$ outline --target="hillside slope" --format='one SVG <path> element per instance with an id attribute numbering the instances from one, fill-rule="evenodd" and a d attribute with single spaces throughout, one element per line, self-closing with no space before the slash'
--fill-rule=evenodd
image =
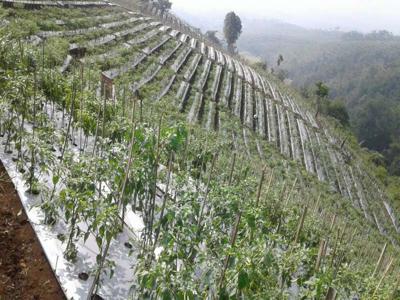
<path id="1" fill-rule="evenodd" d="M 381 159 L 378 154 L 371 153 L 371 158 L 378 166 L 377 174 L 390 192 L 392 198 L 400 205 L 399 175 L 400 147 L 400 97 L 399 83 L 400 42 L 399 38 L 384 31 L 365 34 L 354 32 L 346 33 L 338 31 L 309 30 L 293 25 L 265 20 L 246 22 L 246 27 L 239 43 L 241 49 L 266 59 L 269 67 L 279 71 L 284 70 L 297 88 L 301 89 L 303 94 L 309 96 L 314 94 L 315 82 L 323 81 L 330 89 L 330 99 L 344 101 L 349 112 L 352 130 L 357 137 L 360 144 L 369 149 L 380 153 Z M 285 59 L 280 69 L 276 65 L 276 60 L 281 53 Z"/>
<path id="2" fill-rule="evenodd" d="M 118 222 L 126 220 L 126 226 L 131 229 L 125 214 L 128 208 L 143 220 L 144 227 L 132 246 L 136 297 L 190 298 L 219 297 L 322 297 L 336 292 L 343 300 L 355 295 L 369 297 L 377 294 L 384 299 L 396 294 L 397 260 L 399 227 L 397 214 L 359 155 L 360 149 L 356 143 L 342 144 L 342 135 L 326 119 L 314 120 L 315 113 L 295 91 L 280 84 L 274 77 L 253 68 L 239 57 L 233 57 L 207 44 L 196 30 L 172 15 L 162 13 L 150 5 L 134 11 L 102 3 L 106 7 L 74 8 L 70 6 L 50 8 L 41 3 L 40 10 L 30 11 L 16 4 L 0 11 L 6 21 L 1 26 L 1 115 L 5 157 L 16 163 L 16 169 L 23 172 L 29 192 L 41 192 L 46 220 L 65 220 L 70 238 L 66 248 L 66 257 L 77 253 L 73 241 L 84 242 L 88 235 L 75 227 L 78 220 L 88 224 L 87 232 L 96 236 L 100 258 L 96 260 L 97 280 L 102 277 L 110 241 L 118 242 Z M 384 283 L 376 276 L 383 264 L 396 267 L 392 274 L 384 273 Z M 384 243 L 389 243 L 384 260 L 378 258 Z M 98 292 L 107 296 L 108 286 Z M 52 180 L 43 180 L 50 172 Z M 64 187 L 59 191 L 59 180 Z"/>

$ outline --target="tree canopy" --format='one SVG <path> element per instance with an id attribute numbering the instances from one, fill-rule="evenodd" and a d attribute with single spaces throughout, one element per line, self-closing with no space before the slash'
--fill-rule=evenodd
<path id="1" fill-rule="evenodd" d="M 228 50 L 232 52 L 234 52 L 234 45 L 242 32 L 242 23 L 240 17 L 233 12 L 231 12 L 226 15 L 224 23 L 224 34 L 226 41 L 228 45 Z"/>
<path id="2" fill-rule="evenodd" d="M 170 10 L 172 6 L 172 3 L 168 0 L 157 0 L 152 2 L 163 12 Z"/>
<path id="3" fill-rule="evenodd" d="M 317 97 L 322 98 L 327 98 L 329 94 L 329 87 L 322 82 L 317 82 L 316 85 L 316 89 L 315 93 Z"/>

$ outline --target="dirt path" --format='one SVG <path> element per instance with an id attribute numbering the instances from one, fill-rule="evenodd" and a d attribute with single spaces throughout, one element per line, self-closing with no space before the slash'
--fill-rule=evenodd
<path id="1" fill-rule="evenodd" d="M 64 295 L 45 256 L 37 238 L 26 216 L 16 191 L 0 160 L 0 300 L 28 300 L 32 299 L 37 300 L 65 300 Z"/>

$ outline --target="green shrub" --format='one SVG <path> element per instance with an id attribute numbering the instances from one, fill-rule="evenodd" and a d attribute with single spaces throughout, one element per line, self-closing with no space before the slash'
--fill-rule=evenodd
<path id="1" fill-rule="evenodd" d="M 348 126 L 350 121 L 350 118 L 347 110 L 343 101 L 326 101 L 326 104 L 324 110 L 325 114 L 332 117 L 336 119 L 344 126 Z"/>

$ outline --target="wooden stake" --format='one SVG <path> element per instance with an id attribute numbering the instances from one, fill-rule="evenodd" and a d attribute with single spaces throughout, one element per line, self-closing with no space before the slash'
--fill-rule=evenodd
<path id="1" fill-rule="evenodd" d="M 336 214 L 335 214 L 332 219 L 331 224 L 329 230 L 329 235 L 328 240 L 327 238 L 325 245 L 325 249 L 324 251 L 326 254 L 328 246 L 330 244 L 332 232 L 333 228 L 335 224 L 336 218 Z"/>
<path id="2" fill-rule="evenodd" d="M 272 169 L 270 176 L 267 189 L 265 195 L 267 196 L 269 193 L 270 188 L 271 188 L 274 172 Z"/>
<path id="3" fill-rule="evenodd" d="M 336 292 L 336 290 L 331 287 L 328 290 L 327 294 L 325 298 L 325 300 L 335 300 L 337 295 Z"/>
<path id="4" fill-rule="evenodd" d="M 233 176 L 234 168 L 235 168 L 237 153 L 236 155 L 236 151 L 233 156 L 233 158 L 231 168 L 229 179 L 228 184 L 231 185 Z"/>
<path id="5" fill-rule="evenodd" d="M 161 223 L 164 216 L 164 215 L 166 204 L 168 197 L 170 181 L 172 170 L 173 157 L 173 153 L 171 153 L 169 161 L 167 179 L 165 191 L 163 195 L 161 213 L 160 211 L 160 216 L 159 218 L 160 222 L 156 229 L 155 237 L 152 251 L 150 255 L 151 255 L 151 259 L 153 259 L 157 244 L 161 228 Z"/>
<path id="6" fill-rule="evenodd" d="M 235 225 L 231 233 L 231 242 L 230 240 L 231 247 L 234 247 L 236 240 L 238 229 L 240 222 L 242 213 L 240 212 L 239 212 L 236 219 Z M 220 286 L 221 289 L 224 281 L 226 270 L 227 270 L 230 257 L 230 255 L 226 255 L 228 256 L 225 258 L 224 266 L 222 272 L 219 286 Z"/>
<path id="7" fill-rule="evenodd" d="M 198 225 L 198 235 L 200 232 L 200 228 L 204 212 L 205 207 L 207 203 L 207 200 L 210 189 L 210 184 L 213 171 L 216 161 L 218 155 L 216 154 L 214 154 L 211 167 L 209 173 L 208 181 L 207 182 L 206 191 L 204 197 L 204 198 L 200 212 L 197 227 Z"/>
<path id="8" fill-rule="evenodd" d="M 296 233 L 294 241 L 295 244 L 297 244 L 302 230 L 303 228 L 304 222 L 307 212 L 308 207 L 306 205 L 301 216 L 300 220 Z"/>
<path id="9" fill-rule="evenodd" d="M 383 281 L 387 275 L 394 261 L 394 260 L 392 257 L 386 268 L 377 286 L 373 295 L 374 296 L 375 296 L 379 289 Z"/>
<path id="10" fill-rule="evenodd" d="M 314 215 L 317 211 L 318 210 L 321 197 L 321 194 L 319 194 L 317 201 L 313 209 L 313 210 Z"/>
<path id="11" fill-rule="evenodd" d="M 325 251 L 325 246 L 326 242 L 325 240 L 321 240 L 320 244 L 319 251 L 317 259 L 315 268 L 315 272 L 318 272 L 322 261 L 324 257 Z"/>
<path id="12" fill-rule="evenodd" d="M 394 288 L 393 292 L 390 297 L 389 300 L 395 300 L 396 294 L 398 293 L 398 289 L 400 285 L 400 273 L 397 278 L 397 281 Z"/>
<path id="13" fill-rule="evenodd" d="M 330 233 L 332 231 L 335 224 L 336 218 L 337 217 L 336 214 L 335 214 L 332 219 L 332 221 L 330 227 Z"/>
<path id="14" fill-rule="evenodd" d="M 266 167 L 264 167 L 264 169 L 262 171 L 257 192 L 256 203 L 256 207 L 260 206 L 259 205 L 259 201 L 261 193 L 262 187 L 264 181 L 266 169 Z"/>
<path id="15" fill-rule="evenodd" d="M 285 201 L 285 205 L 283 206 L 287 207 L 286 206 L 289 202 L 292 194 L 297 183 L 298 179 L 297 177 L 296 177 L 293 184 L 291 189 Z"/>
<path id="16" fill-rule="evenodd" d="M 386 242 L 382 250 L 379 258 L 377 262 L 376 266 L 372 275 L 373 278 L 379 270 L 381 266 L 383 259 L 387 248 L 387 244 Z"/>
<path id="17" fill-rule="evenodd" d="M 336 258 L 336 254 L 338 246 L 342 241 L 344 236 L 346 227 L 344 226 L 342 231 L 340 234 L 340 229 L 338 229 L 337 237 L 335 242 L 331 258 L 330 266 L 332 267 L 335 259 Z"/>

